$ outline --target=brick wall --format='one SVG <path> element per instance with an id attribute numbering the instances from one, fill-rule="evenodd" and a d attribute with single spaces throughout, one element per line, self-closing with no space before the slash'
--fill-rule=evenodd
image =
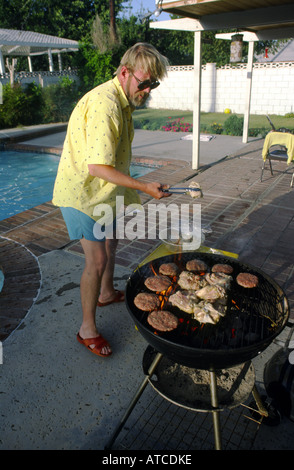
<path id="1" fill-rule="evenodd" d="M 294 111 L 294 62 L 276 62 L 274 63 L 255 63 L 253 67 L 250 114 L 274 114 L 283 115 Z M 223 112 L 225 108 L 230 108 L 232 113 L 243 113 L 246 98 L 247 76 L 247 64 L 217 67 L 213 64 L 206 64 L 202 69 L 201 104 L 201 112 Z M 194 66 L 183 66 L 179 67 L 171 66 L 168 71 L 168 76 L 162 81 L 162 85 L 153 91 L 148 102 L 148 107 L 159 109 L 193 110 L 193 90 Z"/>

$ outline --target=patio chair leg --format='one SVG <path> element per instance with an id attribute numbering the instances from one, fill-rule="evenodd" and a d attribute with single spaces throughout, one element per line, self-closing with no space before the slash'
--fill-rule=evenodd
<path id="1" fill-rule="evenodd" d="M 269 157 L 269 162 L 271 174 L 273 177 L 273 172 L 272 167 L 271 160 Z"/>
<path id="2" fill-rule="evenodd" d="M 263 162 L 261 173 L 260 181 L 262 182 L 263 172 L 264 172 L 265 162 Z"/>

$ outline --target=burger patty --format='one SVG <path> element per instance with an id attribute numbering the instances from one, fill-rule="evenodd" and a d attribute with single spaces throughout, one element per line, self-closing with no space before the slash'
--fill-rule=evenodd
<path id="1" fill-rule="evenodd" d="M 231 274 L 233 271 L 233 267 L 227 264 L 216 264 L 211 268 L 212 272 L 217 273 Z"/>
<path id="2" fill-rule="evenodd" d="M 178 324 L 178 319 L 175 315 L 168 311 L 162 310 L 158 310 L 150 313 L 147 318 L 148 323 L 155 329 L 164 332 L 171 331 L 177 328 Z"/>
<path id="3" fill-rule="evenodd" d="M 201 260 L 197 259 L 192 259 L 194 260 L 189 260 L 186 264 L 186 268 L 188 271 L 199 272 L 204 272 L 208 270 L 208 265 L 207 267 L 206 263 Z"/>
<path id="4" fill-rule="evenodd" d="M 172 282 L 168 277 L 160 275 L 156 276 L 152 276 L 147 278 L 144 282 L 146 287 L 152 291 L 159 292 L 165 291 L 172 283 Z"/>
<path id="5" fill-rule="evenodd" d="M 258 284 L 258 277 L 252 274 L 248 273 L 239 273 L 237 277 L 236 278 L 237 283 L 241 286 L 247 288 L 253 288 L 257 286 Z"/>
<path id="6" fill-rule="evenodd" d="M 159 273 L 163 275 L 172 276 L 178 275 L 177 274 L 178 270 L 178 266 L 174 263 L 164 263 L 166 264 L 162 264 L 159 268 Z"/>
<path id="7" fill-rule="evenodd" d="M 139 293 L 134 299 L 134 303 L 138 309 L 145 311 L 151 311 L 159 307 L 160 305 L 160 301 L 156 294 L 150 293 Z"/>

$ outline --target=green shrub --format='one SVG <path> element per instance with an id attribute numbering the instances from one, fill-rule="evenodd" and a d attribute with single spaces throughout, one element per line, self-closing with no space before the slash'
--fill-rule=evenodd
<path id="1" fill-rule="evenodd" d="M 200 124 L 200 132 L 205 133 L 207 132 L 207 125 L 205 124 Z"/>
<path id="2" fill-rule="evenodd" d="M 159 130 L 159 127 L 157 122 L 151 122 L 149 126 L 149 130 L 153 130 L 154 131 Z"/>
<path id="3" fill-rule="evenodd" d="M 111 79 L 115 70 L 112 63 L 112 56 L 111 52 L 100 53 L 98 49 L 93 47 L 92 44 L 82 43 L 79 46 L 80 48 L 75 60 L 75 64 L 78 68 L 79 77 L 81 81 L 81 86 L 84 93 L 97 86 Z"/>
<path id="4" fill-rule="evenodd" d="M 268 128 L 264 127 L 259 127 L 261 128 L 255 127 L 257 128 L 249 128 L 248 133 L 249 136 L 252 137 L 259 137 L 259 136 L 263 138 L 268 134 L 269 130 Z"/>
<path id="5" fill-rule="evenodd" d="M 235 136 L 241 136 L 243 133 L 243 125 L 244 119 L 243 117 L 239 117 L 236 115 L 231 115 L 224 123 L 224 134 Z"/>
<path id="6" fill-rule="evenodd" d="M 9 83 L 3 86 L 3 103 L 0 107 L 0 124 L 1 128 L 6 128 L 14 127 L 18 125 L 22 117 L 25 106 L 25 96 L 22 87 L 18 84 L 12 87 Z"/>
<path id="7" fill-rule="evenodd" d="M 44 88 L 34 83 L 24 86 L 19 83 L 13 85 L 7 84 L 3 86 L 3 103 L 0 107 L 0 129 L 15 127 L 22 125 L 31 125 L 43 123 L 62 122 L 66 122 L 69 118 L 72 111 L 78 99 L 77 86 L 75 82 L 67 77 L 63 77 L 57 84 L 47 86 Z"/>
<path id="8" fill-rule="evenodd" d="M 23 117 L 23 124 L 26 125 L 34 124 L 38 124 L 42 123 L 43 117 L 43 105 L 44 107 L 43 91 L 42 87 L 34 82 L 29 84 L 25 87 L 24 91 L 26 98 L 26 109 L 25 114 Z"/>
<path id="9" fill-rule="evenodd" d="M 149 123 L 149 119 L 138 119 L 136 122 L 136 128 L 139 129 L 146 129 L 148 127 Z"/>
<path id="10" fill-rule="evenodd" d="M 212 132 L 214 134 L 222 134 L 223 130 L 223 128 L 222 124 L 219 124 L 215 122 L 212 124 L 211 124 L 210 128 L 210 132 Z"/>
<path id="11" fill-rule="evenodd" d="M 43 100 L 41 87 L 33 83 L 29 84 L 24 87 L 19 83 L 15 83 L 12 87 L 9 83 L 3 86 L 3 103 L 0 107 L 0 128 L 9 128 L 21 125 L 31 125 L 39 123 L 42 119 Z"/>
<path id="12" fill-rule="evenodd" d="M 77 86 L 75 82 L 67 77 L 63 77 L 57 84 L 50 85 L 44 88 L 43 89 L 43 97 L 44 101 L 43 112 L 43 123 L 62 122 L 66 122 L 69 118 L 76 103 L 78 99 L 78 95 Z"/>

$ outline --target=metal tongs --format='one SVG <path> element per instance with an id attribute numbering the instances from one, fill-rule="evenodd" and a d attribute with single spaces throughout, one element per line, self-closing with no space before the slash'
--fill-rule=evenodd
<path id="1" fill-rule="evenodd" d="M 185 194 L 189 193 L 192 191 L 197 191 L 201 193 L 202 195 L 202 191 L 201 188 L 190 187 L 186 187 L 180 188 L 182 187 L 177 187 L 175 188 L 161 189 L 162 192 L 170 193 Z"/>

